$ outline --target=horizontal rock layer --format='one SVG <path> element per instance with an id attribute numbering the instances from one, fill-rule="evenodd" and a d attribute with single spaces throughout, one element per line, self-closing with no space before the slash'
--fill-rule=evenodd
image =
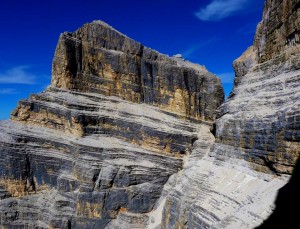
<path id="1" fill-rule="evenodd" d="M 155 151 L 179 156 L 186 153 L 186 152 L 197 138 L 196 132 L 200 122 L 194 119 L 189 121 L 184 121 L 185 118 L 180 115 L 166 112 L 154 107 L 144 104 L 136 104 L 125 101 L 117 97 L 108 97 L 97 94 L 84 94 L 76 92 L 70 92 L 50 87 L 45 92 L 35 95 L 31 95 L 29 99 L 20 101 L 18 106 L 12 114 L 12 119 L 22 122 L 51 128 L 63 131 L 67 134 L 72 134 L 79 137 L 83 136 L 103 134 L 107 136 L 116 137 Z"/>
<path id="2" fill-rule="evenodd" d="M 52 86 L 45 91 L 20 102 L 12 117 L 13 121 L 1 122 L 0 147 L 0 225 L 5 228 L 35 227 L 40 228 L 146 228 L 150 229 L 205 228 L 252 228 L 258 226 L 272 213 L 277 192 L 289 179 L 299 155 L 299 72 L 299 47 L 297 41 L 299 1 L 275 1 L 267 0 L 262 21 L 258 27 L 254 44 L 234 64 L 236 73 L 234 90 L 229 100 L 218 109 L 215 136 L 211 133 L 215 110 L 223 98 L 219 80 L 202 68 L 179 58 L 171 58 L 143 46 L 101 22 L 90 23 L 73 33 L 62 33 L 54 56 Z M 295 34 L 295 40 L 291 39 L 291 34 Z"/>
<path id="3" fill-rule="evenodd" d="M 146 150 L 124 141 L 105 135 L 91 135 L 79 138 L 72 136 L 63 136 L 61 131 L 12 122 L 1 122 L 1 129 L 5 132 L 1 134 L 0 143 L 1 148 L 0 171 L 1 176 L 0 185 L 2 192 L 0 203 L 0 214 L 1 224 L 5 228 L 17 228 L 17 226 L 23 226 L 43 228 L 65 228 L 69 225 L 76 228 L 102 228 L 122 211 L 127 211 L 135 213 L 145 213 L 151 211 L 168 177 L 182 168 L 182 159 Z"/>
<path id="4" fill-rule="evenodd" d="M 182 169 L 183 160 L 192 150 L 193 144 L 199 138 L 198 133 L 203 125 L 212 128 L 216 108 L 223 101 L 224 93 L 218 78 L 201 67 L 178 58 L 171 58 L 145 47 L 123 35 L 104 23 L 98 21 L 86 25 L 74 33 L 65 33 L 61 35 L 53 62 L 53 72 L 52 85 L 41 93 L 32 95 L 27 99 L 20 101 L 17 108 L 12 112 L 11 121 L 0 122 L 0 219 L 1 228 L 145 228 L 148 223 L 149 215 L 160 196 L 163 188 L 168 179 Z"/>
<path id="5" fill-rule="evenodd" d="M 3 132 L 0 137 L 1 158 L 0 174 L 1 206 L 1 226 L 12 228 L 22 226 L 45 228 L 51 227 L 102 228 L 120 214 L 130 213 L 130 220 L 136 222 L 132 215 L 136 214 L 140 215 L 151 211 L 163 188 L 170 175 L 177 173 L 182 167 L 182 157 L 190 152 L 192 145 L 198 138 L 198 131 L 201 125 L 197 120 L 189 120 L 177 114 L 170 113 L 149 105 L 127 102 L 117 97 L 109 97 L 97 94 L 73 92 L 50 87 L 45 92 L 33 95 L 28 99 L 20 102 L 18 107 L 13 113 L 12 117 L 13 121 L 1 122 L 1 128 Z"/>
<path id="6" fill-rule="evenodd" d="M 246 153 L 241 151 L 238 147 L 231 147 L 222 144 L 214 143 L 214 138 L 207 128 L 203 128 L 199 133 L 202 137 L 194 143 L 194 149 L 183 169 L 178 175 L 169 180 L 163 191 L 160 201 L 165 201 L 164 207 L 162 211 L 161 229 L 184 228 L 253 228 L 260 225 L 269 215 L 273 209 L 273 205 L 278 189 L 282 187 L 288 180 L 289 176 L 277 177 L 253 170 L 250 164 L 242 158 Z"/>
<path id="7" fill-rule="evenodd" d="M 234 66 L 236 75 L 234 89 L 229 99 L 218 108 L 217 114 L 215 140 L 209 135 L 209 131 L 200 130 L 201 136 L 194 144 L 193 150 L 182 170 L 176 176 L 172 176 L 165 187 L 155 209 L 159 209 L 161 203 L 165 207 L 160 211 L 162 215 L 161 220 L 152 215 L 152 221 L 161 221 L 161 228 L 169 229 L 182 228 L 253 228 L 259 226 L 272 213 L 276 206 L 275 214 L 263 224 L 261 228 L 278 227 L 293 227 L 299 223 L 292 209 L 296 209 L 299 203 L 299 185 L 295 185 L 299 172 L 300 138 L 300 73 L 299 69 L 300 49 L 298 39 L 300 6 L 299 1 L 288 1 L 266 0 L 263 18 L 257 29 L 254 45 L 247 50 L 241 57 L 234 62 Z M 294 172 L 297 159 L 299 165 Z M 289 182 L 290 175 L 296 172 Z M 276 196 L 279 189 L 281 194 Z"/>

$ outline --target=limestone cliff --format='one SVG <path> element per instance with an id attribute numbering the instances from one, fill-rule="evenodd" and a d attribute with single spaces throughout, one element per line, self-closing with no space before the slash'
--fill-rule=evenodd
<path id="1" fill-rule="evenodd" d="M 262 21 L 258 26 L 253 46 L 234 62 L 235 74 L 235 87 L 229 99 L 217 109 L 217 115 L 215 141 L 212 137 L 202 138 L 195 142 L 192 153 L 185 165 L 183 171 L 166 185 L 160 201 L 165 202 L 163 211 L 162 228 L 253 228 L 260 225 L 273 212 L 277 192 L 288 180 L 293 171 L 300 152 L 300 56 L 299 34 L 300 6 L 299 1 L 279 0 L 266 0 Z M 294 184 L 297 174 L 283 190 L 276 201 L 276 211 L 264 225 L 268 228 L 270 225 L 283 228 L 291 226 L 295 220 L 295 215 L 288 211 L 291 201 L 297 207 L 300 199 L 293 199 L 300 187 Z M 278 212 L 284 213 L 279 216 Z M 294 219 L 287 218 L 288 215 Z"/>
<path id="2" fill-rule="evenodd" d="M 217 133 L 217 142 L 241 148 L 245 153 L 245 159 L 249 161 L 255 169 L 266 170 L 270 172 L 290 174 L 293 170 L 295 164 L 300 152 L 300 132 L 299 128 L 300 114 L 300 96 L 299 92 L 300 82 L 300 49 L 298 36 L 300 25 L 300 6 L 298 1 L 273 1 L 266 1 L 262 22 L 258 25 L 254 43 L 241 57 L 234 62 L 234 67 L 236 72 L 235 83 L 235 87 L 229 100 L 219 108 L 219 117 L 217 123 L 218 128 Z"/>
<path id="3" fill-rule="evenodd" d="M 64 33 L 60 36 L 53 62 L 53 70 L 52 85 L 40 94 L 31 95 L 28 99 L 22 100 L 12 114 L 11 121 L 0 122 L 0 223 L 3 228 L 121 228 L 145 228 L 148 223 L 149 215 L 160 196 L 163 188 L 169 177 L 182 170 L 184 156 L 189 155 L 201 129 L 205 126 L 212 129 L 216 108 L 223 102 L 224 94 L 219 78 L 209 72 L 203 67 L 176 57 L 171 57 L 161 54 L 134 41 L 102 22 L 96 21 L 85 25 L 74 33 Z"/>
<path id="4" fill-rule="evenodd" d="M 223 91 L 218 79 L 208 72 L 204 67 L 184 61 L 179 58 L 171 58 L 148 48 L 137 42 L 129 38 L 102 22 L 98 21 L 94 21 L 93 23 L 87 24 L 73 33 L 63 33 L 60 37 L 53 62 L 53 69 L 52 86 L 69 90 L 74 90 L 82 92 L 95 92 L 109 96 L 117 96 L 129 101 L 141 103 L 145 103 L 157 106 L 165 110 L 178 113 L 184 116 L 204 120 L 213 120 L 216 109 L 220 104 Z"/>
<path id="5" fill-rule="evenodd" d="M 298 40 L 300 11 L 299 1 L 266 0 L 262 21 L 258 26 L 253 45 L 234 64 L 236 75 L 234 89 L 228 101 L 221 105 L 224 95 L 219 79 L 201 66 L 193 64 L 176 57 L 169 57 L 148 48 L 122 34 L 103 22 L 97 21 L 86 25 L 72 33 L 64 33 L 60 36 L 53 62 L 52 84 L 43 92 L 20 102 L 9 121 L 0 122 L 0 225 L 4 228 L 95 228 L 121 229 L 142 228 L 154 229 L 213 228 L 253 228 L 260 225 L 274 212 L 264 225 L 274 225 L 272 219 L 284 211 L 283 217 L 288 215 L 286 201 L 294 201 L 299 185 L 295 185 L 299 176 L 300 122 L 300 45 Z M 287 185 L 298 158 L 298 168 Z M 283 219 L 285 226 L 290 224 Z"/>

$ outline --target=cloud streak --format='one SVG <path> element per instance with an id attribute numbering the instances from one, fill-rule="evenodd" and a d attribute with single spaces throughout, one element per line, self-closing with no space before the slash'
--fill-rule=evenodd
<path id="1" fill-rule="evenodd" d="M 16 67 L 9 69 L 8 70 L 4 72 L 0 72 L 0 84 L 27 84 L 29 85 L 36 84 L 36 79 L 37 77 L 33 74 L 27 71 L 31 67 L 25 66 L 16 66 Z"/>
<path id="2" fill-rule="evenodd" d="M 206 6 L 202 8 L 195 14 L 197 18 L 198 18 L 203 21 L 218 21 L 225 18 L 233 15 L 242 10 L 246 8 L 252 0 L 212 0 L 212 2 Z"/>
<path id="3" fill-rule="evenodd" d="M 0 89 L 0 94 L 3 95 L 9 95 L 18 94 L 18 91 L 14 88 L 4 88 Z"/>

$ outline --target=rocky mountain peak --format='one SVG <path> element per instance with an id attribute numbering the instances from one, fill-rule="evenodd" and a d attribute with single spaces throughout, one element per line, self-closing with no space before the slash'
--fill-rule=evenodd
<path id="1" fill-rule="evenodd" d="M 129 101 L 154 105 L 164 109 L 168 111 L 177 113 L 184 116 L 197 119 L 210 121 L 214 120 L 214 112 L 224 99 L 224 95 L 220 80 L 208 71 L 202 66 L 194 64 L 179 58 L 173 58 L 146 47 L 139 43 L 125 36 L 103 22 L 99 21 L 95 21 L 87 24 L 73 33 L 63 33 L 60 37 L 56 50 L 53 62 L 53 69 L 52 86 L 64 89 L 85 92 L 95 92 L 110 96 L 117 96 Z"/>
<path id="2" fill-rule="evenodd" d="M 223 104 L 224 95 L 220 80 L 202 66 L 188 62 L 179 55 L 170 57 L 146 47 L 122 34 L 103 22 L 97 21 L 86 24 L 74 32 L 61 33 L 53 61 L 53 73 L 51 86 L 41 93 L 32 95 L 27 99 L 20 101 L 10 120 L 0 122 L 0 224 L 2 228 L 89 228 L 124 229 L 139 228 L 152 229 L 205 228 L 253 228 L 258 226 L 273 213 L 265 225 L 270 225 L 275 218 L 275 226 L 292 228 L 298 212 L 290 210 L 289 203 L 299 206 L 299 191 L 300 119 L 300 46 L 298 41 L 300 1 L 266 0 L 262 23 L 258 25 L 254 43 L 234 64 L 236 74 L 234 90 L 230 98 Z"/>

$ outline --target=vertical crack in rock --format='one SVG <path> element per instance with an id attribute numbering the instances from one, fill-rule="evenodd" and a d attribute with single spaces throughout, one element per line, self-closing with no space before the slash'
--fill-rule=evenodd
<path id="1" fill-rule="evenodd" d="M 24 176 L 24 180 L 26 180 L 25 190 L 24 191 L 28 193 L 31 192 L 36 192 L 36 188 L 34 179 L 34 175 L 32 170 L 29 156 L 26 152 L 25 154 L 25 160 Z"/>

